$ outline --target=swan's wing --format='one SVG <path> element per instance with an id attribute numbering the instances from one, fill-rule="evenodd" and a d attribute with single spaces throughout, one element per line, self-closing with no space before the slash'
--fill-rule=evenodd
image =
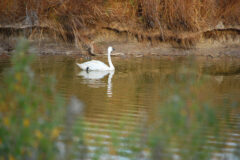
<path id="1" fill-rule="evenodd" d="M 81 76 L 85 79 L 101 79 L 108 74 L 110 73 L 107 71 L 92 71 L 88 72 L 84 71 L 82 71 L 77 75 L 80 76 Z"/>
<path id="2" fill-rule="evenodd" d="M 109 67 L 107 65 L 100 61 L 94 60 L 93 60 L 79 64 L 78 62 L 77 64 L 81 69 L 86 70 L 87 70 L 88 67 L 88 70 L 109 70 Z"/>

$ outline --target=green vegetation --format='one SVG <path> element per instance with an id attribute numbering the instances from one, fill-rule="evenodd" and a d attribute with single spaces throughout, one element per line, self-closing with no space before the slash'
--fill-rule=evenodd
<path id="1" fill-rule="evenodd" d="M 33 58 L 33 54 L 27 54 L 28 43 L 24 40 L 21 40 L 17 47 L 16 51 L 13 55 L 11 62 L 12 62 L 12 67 L 5 72 L 4 77 L 3 84 L 0 89 L 1 90 L 0 97 L 0 158 L 12 160 L 15 159 L 53 159 L 56 155 L 56 151 L 57 151 L 55 143 L 60 135 L 61 129 L 60 125 L 62 122 L 64 110 L 64 102 L 58 95 L 55 90 L 53 78 L 48 78 L 41 82 L 38 81 L 30 67 Z"/>
<path id="2" fill-rule="evenodd" d="M 19 42 L 11 59 L 12 67 L 6 70 L 3 77 L 3 82 L 0 88 L 0 159 L 6 159 L 11 160 L 20 159 L 29 159 L 33 160 L 38 159 L 58 159 L 60 154 L 67 159 L 74 158 L 75 150 L 76 146 L 82 145 L 82 149 L 77 148 L 81 155 L 77 158 L 86 156 L 86 148 L 84 147 L 83 134 L 84 133 L 82 120 L 79 117 L 75 122 L 74 118 L 74 114 L 82 115 L 81 114 L 83 107 L 80 101 L 75 98 L 71 98 L 70 104 L 66 107 L 66 104 L 64 100 L 55 90 L 55 78 L 48 76 L 40 81 L 31 69 L 31 64 L 34 58 L 34 54 L 28 53 L 28 43 L 25 39 L 19 40 Z M 64 150 L 71 148 L 69 153 Z M 62 135 L 63 130 L 66 130 L 64 135 Z M 76 124 L 81 126 L 74 127 Z"/>
<path id="3" fill-rule="evenodd" d="M 161 159 L 161 156 L 176 155 L 182 159 L 206 160 L 211 159 L 213 153 L 216 152 L 216 148 L 207 146 L 209 145 L 210 136 L 214 137 L 216 141 L 219 137 L 221 132 L 220 123 L 216 116 L 217 113 L 210 100 L 202 102 L 198 99 L 198 90 L 204 83 L 193 78 L 188 77 L 186 73 L 186 75 L 182 76 L 181 79 L 182 83 L 178 85 L 175 81 L 171 82 L 170 88 L 167 89 L 167 93 L 161 96 L 166 96 L 166 101 L 158 108 L 157 117 L 160 117 L 156 122 L 151 133 L 150 140 L 150 145 L 152 149 L 152 153 L 153 159 Z M 172 159 L 172 157 L 170 156 L 163 159 Z M 190 83 L 192 87 L 186 88 Z"/>

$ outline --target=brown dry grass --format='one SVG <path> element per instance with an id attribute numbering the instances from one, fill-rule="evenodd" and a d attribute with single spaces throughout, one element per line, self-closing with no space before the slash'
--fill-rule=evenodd
<path id="1" fill-rule="evenodd" d="M 124 31 L 138 37 L 138 39 L 146 39 L 150 40 L 157 39 L 161 41 L 170 41 L 181 42 L 192 41 L 186 43 L 191 43 L 199 38 L 199 33 L 208 31 L 215 28 L 216 25 L 220 22 L 226 26 L 231 26 L 240 25 L 240 0 L 180 0 L 182 1 L 176 0 L 40 0 L 0 0 L 0 24 L 10 24 L 24 22 L 27 11 L 34 11 L 37 13 L 39 21 L 39 25 L 47 27 L 53 30 L 66 40 L 74 40 L 78 46 L 83 41 L 91 42 L 94 38 L 94 36 L 101 28 L 108 28 L 118 32 Z M 196 36 L 192 36 L 192 33 L 196 33 Z M 114 27 L 110 25 L 114 23 Z M 182 37 L 178 35 L 183 35 Z"/>

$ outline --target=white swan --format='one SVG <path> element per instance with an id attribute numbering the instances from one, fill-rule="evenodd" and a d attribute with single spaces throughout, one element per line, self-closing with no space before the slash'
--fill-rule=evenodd
<path id="1" fill-rule="evenodd" d="M 111 53 L 114 49 L 110 46 L 108 48 L 108 60 L 109 66 L 108 66 L 102 62 L 97 60 L 92 60 L 84 63 L 78 64 L 80 63 L 76 63 L 82 70 L 91 71 L 91 70 L 100 71 L 115 70 L 115 68 L 112 63 L 111 58 Z"/>
<path id="2" fill-rule="evenodd" d="M 85 79 L 95 80 L 99 80 L 103 78 L 112 71 L 92 71 L 90 72 L 82 71 L 78 73 L 78 76 L 81 76 Z"/>

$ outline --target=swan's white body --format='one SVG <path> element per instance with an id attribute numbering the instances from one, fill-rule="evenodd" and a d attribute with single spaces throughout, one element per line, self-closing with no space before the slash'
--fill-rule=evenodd
<path id="1" fill-rule="evenodd" d="M 110 72 L 115 72 L 113 71 L 90 71 L 92 72 L 81 71 L 78 75 L 78 76 L 82 76 L 84 79 L 97 80 L 104 78 L 106 75 L 112 73 Z"/>
<path id="2" fill-rule="evenodd" d="M 111 58 L 111 53 L 113 50 L 114 49 L 110 46 L 109 48 L 108 46 L 108 60 L 109 66 L 108 66 L 102 62 L 97 60 L 92 60 L 84 63 L 78 64 L 80 63 L 76 63 L 82 70 L 93 71 L 104 71 L 115 70 L 115 68 L 112 63 Z"/>

